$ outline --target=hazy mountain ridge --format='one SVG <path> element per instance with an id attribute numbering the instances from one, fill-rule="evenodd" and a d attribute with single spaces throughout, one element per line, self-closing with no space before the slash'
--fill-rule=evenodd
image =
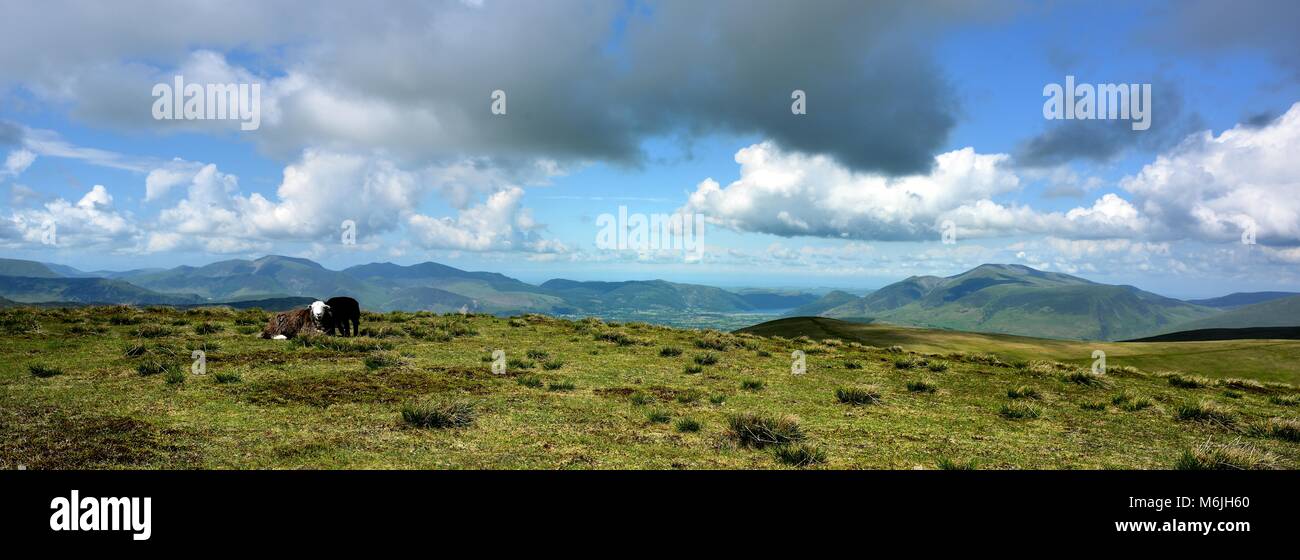
<path id="1" fill-rule="evenodd" d="M 821 312 L 820 316 L 847 319 L 868 319 L 898 324 L 970 331 L 1072 339 L 1117 340 L 1145 335 L 1182 323 L 1216 314 L 1217 310 L 1146 292 L 1134 287 L 1101 284 L 1066 274 L 1042 271 L 1019 265 L 986 264 L 960 274 L 944 278 L 929 276 L 913 277 L 882 288 L 871 294 Z"/>
<path id="2" fill-rule="evenodd" d="M 355 297 L 369 310 L 475 311 L 502 315 L 531 312 L 568 316 L 589 315 L 651 321 L 768 313 L 787 304 L 785 316 L 818 316 L 967 331 L 1069 339 L 1121 340 L 1198 328 L 1295 326 L 1300 296 L 1283 297 L 1287 292 L 1238 293 L 1202 301 L 1206 306 L 1169 298 L 1128 286 L 1102 284 L 1066 274 L 1043 271 L 1020 265 L 986 264 L 950 277 L 914 276 L 860 296 L 837 290 L 820 297 L 792 290 L 728 289 L 660 280 L 588 281 L 553 279 L 536 286 L 499 273 L 467 271 L 430 261 L 408 266 L 377 262 L 334 271 L 305 258 L 267 256 L 252 260 L 226 260 L 199 267 L 181 266 L 164 270 L 148 269 L 111 273 L 119 279 L 92 277 L 72 267 L 0 258 L 0 296 L 21 303 L 73 302 L 187 305 L 343 295 Z M 1242 307 L 1240 301 L 1263 301 Z"/>

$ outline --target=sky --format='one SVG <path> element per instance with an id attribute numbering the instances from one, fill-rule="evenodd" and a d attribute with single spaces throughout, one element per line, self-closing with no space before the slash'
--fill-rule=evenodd
<path id="1" fill-rule="evenodd" d="M 953 275 L 983 263 L 1014 263 L 1142 288 L 1175 297 L 1205 297 L 1240 291 L 1300 290 L 1300 154 L 1300 4 L 1291 1 L 1055 2 L 668 1 L 222 2 L 54 2 L 7 5 L 0 33 L 0 255 L 105 271 L 194 264 L 275 254 L 310 258 L 332 269 L 370 262 L 439 262 L 460 268 L 501 272 L 527 281 L 661 279 L 735 287 L 874 288 L 914 275 Z M 1081 84 L 1149 84 L 1150 128 L 1135 131 L 1132 119 L 1047 119 L 1045 88 L 1068 77 Z M 196 85 L 258 85 L 257 121 L 160 115 L 158 87 L 177 79 Z M 638 236 L 636 216 L 682 217 L 705 227 Z"/>

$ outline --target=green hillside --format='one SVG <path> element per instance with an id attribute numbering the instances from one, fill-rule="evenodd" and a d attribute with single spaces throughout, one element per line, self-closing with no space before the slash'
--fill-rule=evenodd
<path id="1" fill-rule="evenodd" d="M 832 338 L 881 347 L 898 345 L 928 353 L 970 352 L 996 355 L 1007 361 L 1053 360 L 1085 367 L 1093 363 L 1092 352 L 1099 349 L 1106 353 L 1107 365 L 1112 367 L 1131 366 L 1154 372 L 1173 370 L 1216 379 L 1241 377 L 1300 384 L 1300 340 L 1234 340 L 1191 342 L 1120 342 L 1063 340 L 909 327 L 885 324 L 864 324 L 819 317 L 796 317 L 776 320 L 744 328 L 737 332 L 791 338 L 806 336 L 818 340 Z"/>
<path id="2" fill-rule="evenodd" d="M 385 292 L 341 272 L 327 270 L 311 260 L 279 256 L 267 256 L 252 261 L 242 260 L 228 260 L 200 267 L 183 266 L 160 272 L 149 272 L 125 277 L 124 280 L 145 288 L 161 292 L 196 293 L 209 300 L 224 301 L 286 296 L 325 297 L 344 295 L 355 297 L 365 306 L 372 307 L 385 299 Z"/>
<path id="3" fill-rule="evenodd" d="M 1300 326 L 1300 296 L 1290 296 L 1235 308 L 1216 315 L 1176 325 L 1177 328 L 1162 329 L 1162 332 L 1167 332 L 1213 328 L 1279 327 L 1290 326 Z"/>
<path id="4" fill-rule="evenodd" d="M 80 303 L 114 303 L 144 305 L 172 305 L 200 303 L 202 299 L 192 294 L 164 294 L 141 288 L 122 281 L 97 278 L 43 278 L 0 276 L 0 296 L 16 302 L 31 303 L 57 302 Z"/>
<path id="5" fill-rule="evenodd" d="M 38 278 L 57 278 L 62 276 L 46 265 L 38 262 L 32 261 L 0 258 L 0 276 L 8 276 Z"/>
<path id="6" fill-rule="evenodd" d="M 1054 360 L 1012 364 L 977 352 L 925 353 L 920 347 L 870 348 L 847 338 L 819 341 L 530 316 L 511 318 L 413 313 L 365 314 L 361 329 L 377 336 L 271 341 L 255 336 L 265 315 L 252 310 L 0 309 L 0 322 L 8 326 L 0 352 L 0 469 L 282 469 L 450 469 L 454 468 L 617 469 L 937 469 L 1162 469 L 1205 464 L 1218 448 L 1251 459 L 1230 464 L 1235 468 L 1298 468 L 1300 444 L 1289 440 L 1300 396 L 1294 387 L 1241 381 L 1219 383 L 1161 376 L 1150 370 L 1116 369 L 1102 378 Z M 496 348 L 511 358 L 504 374 L 493 374 L 490 361 Z M 191 373 L 191 348 L 206 351 L 206 373 Z M 791 374 L 791 354 L 805 352 L 806 372 Z"/>
<path id="7" fill-rule="evenodd" d="M 822 316 L 851 319 L 872 319 L 896 324 L 978 332 L 1016 334 L 1068 339 L 1115 340 L 1134 338 L 1219 313 L 1215 310 L 1146 292 L 1133 287 L 1100 284 L 1064 274 L 1040 271 L 1019 265 L 982 265 L 965 273 L 950 277 L 914 277 L 885 287 L 869 295 L 822 312 Z"/>

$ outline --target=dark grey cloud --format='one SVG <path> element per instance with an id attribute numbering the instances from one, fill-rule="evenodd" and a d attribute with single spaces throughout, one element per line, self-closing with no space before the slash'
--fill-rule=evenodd
<path id="1" fill-rule="evenodd" d="M 1141 26 L 1141 40 L 1147 44 L 1182 52 L 1201 53 L 1246 48 L 1266 54 L 1272 62 L 1289 71 L 1293 79 L 1300 80 L 1300 35 L 1297 31 L 1297 25 L 1300 21 L 1300 3 L 1293 0 L 1237 0 L 1230 2 L 1219 0 L 1180 0 L 1152 10 L 1152 21 L 1160 21 L 1161 25 L 1151 29 Z"/>
<path id="2" fill-rule="evenodd" d="M 1151 122 L 1149 129 L 1140 131 L 1132 130 L 1132 120 L 1047 120 L 1043 132 L 1022 142 L 1013 153 L 1014 164 L 1021 167 L 1050 167 L 1078 160 L 1105 162 L 1120 156 L 1129 150 L 1156 152 L 1175 145 L 1189 134 L 1201 128 L 1202 121 L 1196 113 L 1187 111 L 1181 91 L 1172 83 L 1157 82 L 1152 85 Z"/>
<path id="3" fill-rule="evenodd" d="M 1241 123 L 1248 128 L 1260 128 L 1270 124 L 1278 118 L 1280 114 L 1270 110 L 1249 114 L 1241 120 Z"/>
<path id="4" fill-rule="evenodd" d="M 0 121 L 0 148 L 6 148 L 21 145 L 24 135 L 23 128 L 13 123 L 5 121 Z"/>
<path id="5" fill-rule="evenodd" d="M 97 3 L 67 2 L 67 6 L 18 7 L 1 24 L 0 75 L 70 99 L 75 116 L 95 123 L 155 129 L 171 125 L 149 119 L 149 88 L 159 77 L 185 64 L 192 49 L 242 50 L 238 62 L 271 79 L 288 76 L 275 92 L 277 118 L 249 137 L 276 155 L 291 155 L 307 147 L 378 150 L 409 159 L 475 157 L 506 161 L 541 157 L 569 163 L 602 159 L 636 166 L 645 162 L 642 143 L 650 137 L 682 138 L 711 133 L 755 135 L 775 140 L 786 149 L 832 156 L 853 169 L 896 174 L 926 171 L 957 121 L 957 97 L 928 50 L 951 26 L 1000 18 L 1013 5 L 977 6 L 958 0 L 871 3 L 858 1 L 719 0 L 706 2 L 487 1 L 478 6 L 460 2 L 305 3 L 162 4 L 134 3 L 107 8 Z M 489 93 L 499 88 L 508 94 L 508 115 L 491 115 Z M 791 115 L 791 92 L 798 88 L 808 93 L 808 115 Z M 140 21 L 169 21 L 169 25 L 139 33 Z M 78 34 L 53 33 L 54 28 L 78 28 Z"/>

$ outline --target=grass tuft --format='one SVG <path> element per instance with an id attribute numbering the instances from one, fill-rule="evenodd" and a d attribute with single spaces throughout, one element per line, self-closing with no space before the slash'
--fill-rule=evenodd
<path id="1" fill-rule="evenodd" d="M 835 394 L 837 400 L 842 403 L 853 405 L 872 405 L 881 403 L 882 396 L 879 390 L 873 386 L 865 386 L 861 387 L 843 387 L 836 389 Z"/>
<path id="2" fill-rule="evenodd" d="M 1010 402 L 1002 405 L 1000 409 L 999 414 L 1005 418 L 1010 419 L 1033 419 L 1041 417 L 1041 409 L 1035 405 L 1022 402 Z"/>
<path id="3" fill-rule="evenodd" d="M 648 422 L 653 423 L 667 423 L 671 418 L 670 412 L 660 409 L 655 409 L 647 412 L 646 417 Z"/>
<path id="4" fill-rule="evenodd" d="M 552 381 L 547 384 L 547 390 L 555 392 L 566 392 L 575 390 L 575 384 L 569 381 L 559 380 L 561 381 Z"/>
<path id="5" fill-rule="evenodd" d="M 685 433 L 692 433 L 700 431 L 701 427 L 701 423 L 695 419 L 689 418 L 683 418 L 676 422 L 675 427 L 677 431 Z"/>
<path id="6" fill-rule="evenodd" d="M 772 445 L 783 445 L 802 441 L 805 437 L 797 418 L 790 416 L 786 416 L 778 418 L 752 413 L 741 413 L 728 416 L 728 425 L 727 436 L 743 447 L 763 448 Z"/>
<path id="7" fill-rule="evenodd" d="M 1007 397 L 1014 399 L 1027 399 L 1036 400 L 1041 399 L 1041 394 L 1033 388 L 1026 386 L 1018 386 L 1007 391 Z"/>
<path id="8" fill-rule="evenodd" d="M 933 393 L 937 391 L 937 386 L 924 380 L 918 380 L 909 382 L 908 382 L 906 386 L 909 392 L 920 393 Z"/>
<path id="9" fill-rule="evenodd" d="M 779 462 L 790 466 L 803 467 L 824 463 L 828 460 L 826 453 L 823 449 L 804 443 L 781 445 L 775 448 L 774 455 Z"/>
<path id="10" fill-rule="evenodd" d="M 1211 381 L 1203 377 L 1191 376 L 1180 374 L 1169 374 L 1166 379 L 1170 385 L 1175 387 L 1187 389 L 1194 389 L 1203 388 L 1211 384 Z"/>
<path id="11" fill-rule="evenodd" d="M 1196 403 L 1188 403 L 1178 406 L 1175 413 L 1175 419 L 1182 421 L 1189 421 L 1202 422 L 1227 426 L 1232 425 L 1235 421 L 1233 414 L 1225 408 L 1211 401 L 1203 400 Z"/>
<path id="12" fill-rule="evenodd" d="M 661 348 L 659 352 L 659 356 L 664 357 L 674 357 L 682 355 L 682 350 L 679 348 L 670 346 L 666 346 Z"/>
<path id="13" fill-rule="evenodd" d="M 64 372 L 60 369 L 39 364 L 33 364 L 28 366 L 29 373 L 38 378 L 48 378 L 63 374 Z"/>
<path id="14" fill-rule="evenodd" d="M 452 400 L 426 400 L 404 404 L 401 410 L 401 417 L 407 424 L 422 428 L 455 428 L 468 426 L 475 420 L 476 412 L 474 405 L 468 401 Z"/>
<path id="15" fill-rule="evenodd" d="M 977 466 L 974 460 L 962 461 L 957 461 L 947 457 L 942 457 L 937 461 L 936 465 L 939 470 L 977 470 Z"/>
<path id="16" fill-rule="evenodd" d="M 232 372 L 220 372 L 214 374 L 214 379 L 216 383 L 223 384 L 228 384 L 241 382 L 242 378 L 240 374 Z"/>
<path id="17" fill-rule="evenodd" d="M 1174 468 L 1178 470 L 1265 470 L 1274 468 L 1277 459 L 1271 454 L 1238 441 L 1222 444 L 1217 444 L 1208 441 L 1184 452 L 1175 463 Z"/>

